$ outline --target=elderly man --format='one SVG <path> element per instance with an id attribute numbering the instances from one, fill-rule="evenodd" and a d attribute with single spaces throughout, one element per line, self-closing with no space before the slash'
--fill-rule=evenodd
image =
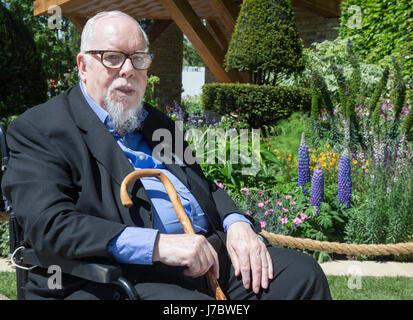
<path id="1" fill-rule="evenodd" d="M 41 254 L 62 256 L 71 259 L 103 258 L 120 263 L 125 275 L 133 283 L 141 299 L 212 299 L 204 276 L 211 267 L 228 299 L 330 299 L 327 281 L 319 265 L 310 257 L 295 251 L 267 246 L 257 234 L 259 226 L 240 212 L 224 191 L 205 178 L 198 164 L 163 163 L 152 152 L 156 144 L 152 135 L 156 129 L 163 128 L 174 134 L 174 122 L 160 111 L 142 102 L 147 80 L 147 72 L 152 60 L 146 35 L 135 20 L 122 12 L 101 12 L 87 22 L 82 34 L 81 52 L 77 56 L 80 80 L 77 86 L 43 104 L 28 110 L 8 127 L 8 141 L 11 152 L 9 167 L 2 184 L 4 194 L 12 201 L 27 244 Z M 117 296 L 118 288 L 91 283 L 74 277 L 63 276 L 61 289 L 49 289 L 46 282 L 50 275 L 44 269 L 36 268 L 29 271 L 29 278 L 25 290 L 27 299 L 55 298 L 60 299 L 110 299 Z M 129 210 L 122 206 L 119 195 L 120 185 L 124 177 L 135 169 L 157 168 L 166 174 L 173 184 L 197 234 L 191 235 L 184 234 L 170 201 L 160 181 L 154 178 L 142 178 L 135 183 L 132 189 L 133 205 Z"/>

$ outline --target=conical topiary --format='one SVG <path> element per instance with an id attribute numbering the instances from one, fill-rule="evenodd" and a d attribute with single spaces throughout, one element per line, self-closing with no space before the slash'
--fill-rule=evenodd
<path id="1" fill-rule="evenodd" d="M 276 84 L 277 74 L 284 73 L 288 75 L 294 72 L 299 72 L 303 70 L 305 64 L 302 52 L 302 41 L 298 33 L 293 9 L 290 0 L 244 0 L 242 4 L 235 29 L 231 39 L 225 60 L 226 70 L 248 71 L 252 75 L 251 82 L 255 84 Z"/>

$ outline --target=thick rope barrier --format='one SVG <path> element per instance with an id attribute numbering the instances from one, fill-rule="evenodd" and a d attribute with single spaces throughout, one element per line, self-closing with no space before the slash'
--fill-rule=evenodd
<path id="1" fill-rule="evenodd" d="M 396 255 L 413 253 L 413 242 L 390 244 L 353 244 L 334 242 L 322 241 L 306 238 L 299 238 L 283 235 L 271 233 L 264 230 L 262 230 L 260 234 L 266 238 L 271 244 L 287 247 L 305 250 L 343 254 L 355 256 L 366 255 Z M 0 211 L 0 222 L 7 221 L 8 217 L 6 213 L 2 216 Z"/>
<path id="2" fill-rule="evenodd" d="M 335 242 L 321 241 L 305 238 L 299 238 L 277 234 L 271 233 L 263 230 L 259 233 L 267 239 L 270 243 L 287 247 L 299 249 L 304 249 L 312 251 L 320 251 L 358 256 L 363 255 L 395 255 L 413 253 L 413 242 L 390 244 L 351 244 Z"/>

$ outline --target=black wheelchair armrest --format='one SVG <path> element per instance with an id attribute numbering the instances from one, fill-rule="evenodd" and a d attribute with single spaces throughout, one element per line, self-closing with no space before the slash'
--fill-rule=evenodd
<path id="1" fill-rule="evenodd" d="M 65 273 L 87 280 L 100 283 L 112 283 L 122 276 L 122 272 L 119 266 L 107 264 L 84 261 L 85 260 L 71 260 L 58 257 L 45 257 L 35 253 L 34 249 L 24 248 L 22 253 L 24 264 L 46 268 L 46 269 L 53 265 L 56 265 Z"/>
<path id="2" fill-rule="evenodd" d="M 28 248 L 21 248 L 22 252 L 20 254 L 25 265 L 36 266 L 48 269 L 50 266 L 55 265 L 59 267 L 63 273 L 69 274 L 89 281 L 107 284 L 111 283 L 120 286 L 125 292 L 130 300 L 138 300 L 139 298 L 135 289 L 128 280 L 122 277 L 122 271 L 120 266 L 98 262 L 94 262 L 82 260 L 71 260 L 58 257 L 47 257 L 37 254 L 34 249 Z"/>

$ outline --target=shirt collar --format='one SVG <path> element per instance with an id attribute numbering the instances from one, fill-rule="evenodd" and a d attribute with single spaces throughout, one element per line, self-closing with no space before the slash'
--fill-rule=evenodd
<path id="1" fill-rule="evenodd" d="M 100 120 L 101 122 L 105 124 L 105 122 L 108 117 L 108 112 L 105 110 L 92 99 L 86 92 L 83 86 L 83 84 L 79 79 L 79 83 L 81 90 L 81 91 L 89 105 L 95 113 Z"/>

